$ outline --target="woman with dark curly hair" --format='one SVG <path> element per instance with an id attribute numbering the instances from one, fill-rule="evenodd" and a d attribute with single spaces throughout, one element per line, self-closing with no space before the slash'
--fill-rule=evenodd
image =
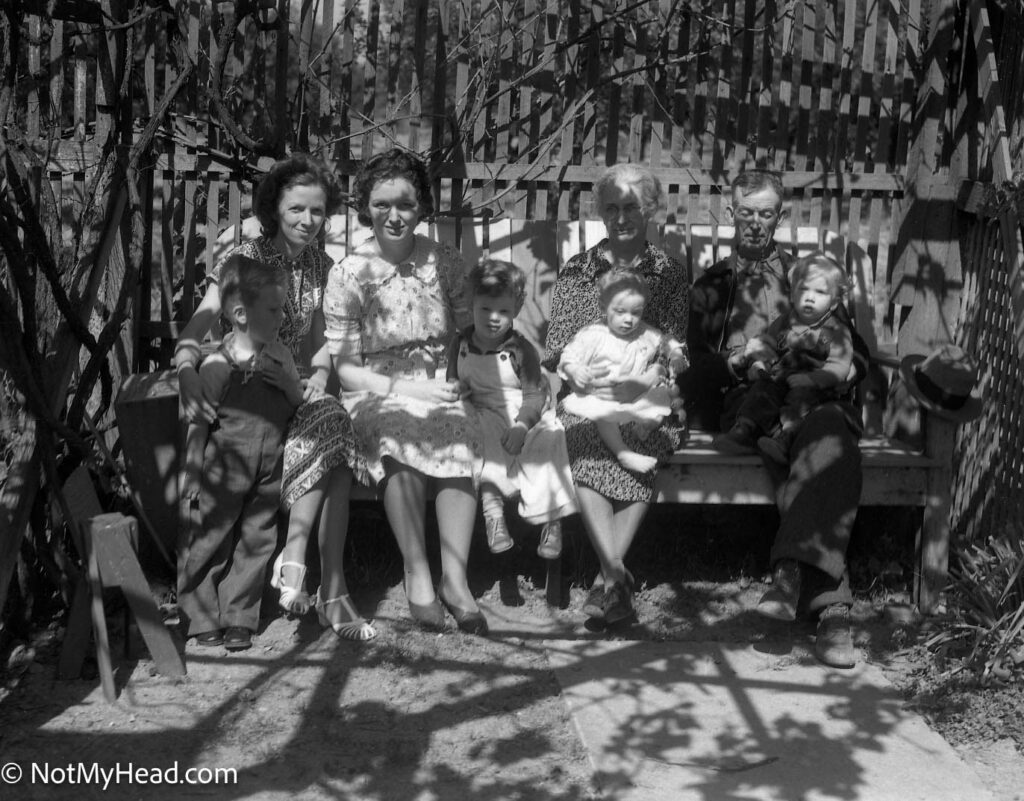
<path id="1" fill-rule="evenodd" d="M 322 566 L 322 580 L 315 604 L 321 624 L 345 639 L 366 640 L 375 636 L 375 630 L 358 615 L 350 600 L 344 576 L 342 557 L 348 522 L 348 506 L 352 472 L 357 463 L 355 440 L 348 415 L 338 399 L 324 393 L 332 364 L 323 339 L 322 293 L 332 261 L 316 240 L 328 216 L 341 208 L 342 192 L 334 175 L 321 163 L 304 154 L 295 154 L 275 164 L 261 182 L 254 196 L 253 209 L 262 226 L 262 235 L 229 251 L 208 276 L 206 294 L 178 340 L 175 356 L 183 407 L 188 420 L 214 420 L 213 399 L 206 396 L 198 375 L 199 345 L 216 322 L 222 309 L 218 283 L 221 266 L 236 253 L 285 269 L 289 279 L 280 340 L 291 350 L 297 364 L 310 366 L 302 405 L 297 409 L 289 427 L 283 462 L 282 507 L 289 512 L 288 534 L 284 550 L 275 563 L 271 583 L 281 591 L 280 605 L 289 613 L 304 614 L 312 602 L 304 587 L 306 543 L 319 516 L 318 534 Z"/>
<path id="2" fill-rule="evenodd" d="M 427 171 L 417 156 L 395 149 L 368 159 L 358 174 L 354 192 L 360 221 L 372 227 L 372 236 L 331 269 L 323 301 L 327 340 L 364 460 L 357 467 L 357 477 L 366 484 L 383 486 L 384 508 L 404 559 L 404 586 L 411 617 L 426 629 L 444 628 L 443 602 L 463 631 L 484 635 L 489 627 L 468 587 L 466 568 L 476 511 L 475 485 L 479 470 L 479 434 L 475 419 L 467 416 L 457 380 L 446 380 L 447 347 L 455 332 L 469 324 L 468 308 L 463 295 L 464 272 L 462 258 L 450 248 L 414 232 L 418 223 L 434 211 Z M 426 503 L 429 486 L 435 487 L 443 574 L 435 589 L 425 548 Z"/>

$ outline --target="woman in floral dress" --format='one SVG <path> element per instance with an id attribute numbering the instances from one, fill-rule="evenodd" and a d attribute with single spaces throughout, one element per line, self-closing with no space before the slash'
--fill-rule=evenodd
<path id="1" fill-rule="evenodd" d="M 367 160 L 356 179 L 355 194 L 360 222 L 372 226 L 373 235 L 334 267 L 329 276 L 323 304 L 327 339 L 363 460 L 356 475 L 366 484 L 382 486 L 385 511 L 403 556 L 405 593 L 412 618 L 428 630 L 444 628 L 443 603 L 463 631 L 486 635 L 487 623 L 468 587 L 466 567 L 476 512 L 475 484 L 479 470 L 479 433 L 461 398 L 458 382 L 446 380 L 446 349 L 454 333 L 470 320 L 463 294 L 464 270 L 461 257 L 450 249 L 414 232 L 419 221 L 434 212 L 429 180 L 421 160 L 397 148 Z M 443 575 L 435 590 L 425 549 L 425 519 L 428 488 L 435 487 Z"/>
<path id="2" fill-rule="evenodd" d="M 594 184 L 595 202 L 608 236 L 588 251 L 570 259 L 560 271 L 553 290 L 543 365 L 555 372 L 563 350 L 579 330 L 602 319 L 596 279 L 613 268 L 631 270 L 643 276 L 650 288 L 650 301 L 644 309 L 643 320 L 662 331 L 665 336 L 682 342 L 687 330 L 689 281 L 686 267 L 646 241 L 647 228 L 662 199 L 661 185 L 649 169 L 628 163 L 611 166 Z M 582 611 L 613 624 L 633 618 L 632 579 L 623 560 L 648 509 L 653 494 L 654 470 L 641 473 L 624 468 L 604 443 L 592 421 L 568 413 L 560 408 L 559 417 L 563 424 L 582 520 L 601 565 Z M 575 392 L 628 403 L 665 378 L 669 364 L 652 366 L 644 376 L 617 381 L 597 375 L 589 386 L 573 386 Z M 646 437 L 632 424 L 621 427 L 625 443 L 634 452 L 662 460 L 679 445 L 680 429 L 667 423 Z"/>
<path id="3" fill-rule="evenodd" d="M 301 614 L 309 609 L 310 599 L 304 588 L 306 544 L 314 523 L 319 519 L 318 535 L 323 575 L 316 601 L 320 622 L 344 639 L 367 640 L 376 635 L 372 627 L 358 615 L 349 598 L 343 567 L 343 552 L 347 529 L 352 470 L 359 464 L 351 422 L 338 399 L 324 393 L 332 364 L 323 341 L 322 293 L 332 261 L 316 240 L 328 216 L 340 208 L 342 193 L 334 176 L 321 164 L 305 155 L 296 154 L 275 164 L 257 187 L 253 204 L 263 234 L 232 249 L 208 275 L 206 295 L 177 341 L 175 358 L 183 407 L 187 419 L 215 419 L 214 406 L 204 396 L 196 369 L 200 343 L 218 320 L 221 309 L 218 283 L 220 266 L 235 252 L 285 269 L 290 278 L 280 339 L 291 351 L 298 365 L 311 365 L 303 402 L 290 422 L 283 461 L 282 507 L 290 513 L 285 549 L 275 564 L 272 583 L 281 589 L 281 605 L 288 611 Z"/>

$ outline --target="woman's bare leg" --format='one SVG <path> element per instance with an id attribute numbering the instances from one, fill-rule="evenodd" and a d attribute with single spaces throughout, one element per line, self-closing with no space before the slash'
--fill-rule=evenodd
<path id="1" fill-rule="evenodd" d="M 626 503 L 614 502 L 587 487 L 577 487 L 577 498 L 584 524 L 599 561 L 602 580 L 605 586 L 626 580 L 624 557 L 635 537 L 650 504 L 640 502 Z"/>
<path id="2" fill-rule="evenodd" d="M 349 520 L 350 493 L 352 481 L 352 471 L 343 466 L 334 469 L 326 478 L 327 484 L 318 527 L 318 539 L 321 562 L 321 581 L 320 596 L 321 600 L 337 598 L 348 593 L 344 570 L 344 551 Z"/>
<path id="3" fill-rule="evenodd" d="M 468 558 L 476 516 L 477 499 L 470 478 L 439 480 L 436 506 L 440 538 L 441 557 L 445 595 L 447 600 L 462 609 L 473 610 L 477 608 L 468 585 L 467 568 Z"/>
<path id="4" fill-rule="evenodd" d="M 387 518 L 403 557 L 404 567 L 404 582 L 408 600 L 416 605 L 426 605 L 434 602 L 435 594 L 425 544 L 426 482 L 426 477 L 421 473 L 404 465 L 391 462 L 384 492 L 384 507 Z"/>

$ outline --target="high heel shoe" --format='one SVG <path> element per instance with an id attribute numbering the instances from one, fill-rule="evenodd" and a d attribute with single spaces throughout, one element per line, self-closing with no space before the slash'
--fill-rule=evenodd
<path id="1" fill-rule="evenodd" d="M 485 636 L 490 632 L 486 619 L 480 610 L 467 610 L 456 606 L 445 598 L 443 588 L 439 588 L 437 594 L 442 604 L 454 617 L 459 629 L 463 632 L 480 636 Z"/>
<path id="2" fill-rule="evenodd" d="M 303 586 L 307 568 L 304 564 L 292 561 L 283 561 L 283 551 L 275 560 L 270 581 L 271 586 L 280 592 L 279 603 L 280 607 L 290 614 L 303 615 L 309 611 L 312 601 Z M 296 587 L 287 586 L 284 579 L 284 570 L 287 566 L 299 568 L 301 572 Z"/>
<path id="3" fill-rule="evenodd" d="M 319 622 L 321 626 L 332 629 L 335 634 L 341 639 L 357 641 L 369 641 L 376 637 L 377 633 L 370 623 L 359 616 L 357 611 L 351 602 L 350 596 L 346 594 L 332 599 L 321 600 L 317 594 L 315 604 Z M 325 613 L 326 607 L 333 604 L 339 604 L 349 619 L 348 622 L 334 623 L 329 620 Z"/>

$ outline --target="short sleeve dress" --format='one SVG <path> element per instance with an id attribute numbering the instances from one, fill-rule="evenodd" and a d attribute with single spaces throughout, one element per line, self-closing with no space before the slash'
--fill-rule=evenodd
<path id="1" fill-rule="evenodd" d="M 304 402 L 296 412 L 288 429 L 284 452 L 281 503 L 286 510 L 334 468 L 345 464 L 356 471 L 359 461 L 355 438 L 348 413 L 337 398 L 326 396 L 317 400 Z M 305 346 L 314 314 L 320 307 L 325 284 L 332 262 L 329 255 L 313 243 L 302 250 L 295 259 L 289 259 L 275 247 L 270 238 L 262 236 L 242 243 L 225 255 L 207 277 L 207 283 L 218 283 L 221 266 L 231 255 L 238 254 L 282 267 L 290 277 L 282 327 L 278 339 L 290 350 L 301 370 L 302 360 L 310 358 Z"/>
<path id="2" fill-rule="evenodd" d="M 607 247 L 606 239 L 591 249 L 570 259 L 561 269 L 553 289 L 549 322 L 543 364 L 549 371 L 556 372 L 562 351 L 576 333 L 586 326 L 602 320 L 596 280 L 612 266 L 602 255 Z M 564 426 L 573 478 L 577 486 L 585 486 L 612 500 L 626 502 L 649 502 L 653 493 L 654 473 L 640 474 L 624 469 L 601 439 L 593 422 L 565 411 L 560 403 L 559 417 Z M 686 335 L 689 303 L 689 276 L 685 266 L 648 242 L 635 270 L 647 280 L 651 291 L 643 320 L 674 340 L 683 341 Z M 624 443 L 636 452 L 664 459 L 679 446 L 683 431 L 670 420 L 646 437 L 630 423 L 622 427 Z"/>
<path id="3" fill-rule="evenodd" d="M 410 260 L 394 266 L 379 256 L 372 237 L 331 269 L 322 301 L 330 353 L 355 358 L 376 373 L 398 379 L 445 382 L 448 346 L 455 332 L 468 323 L 468 312 L 463 298 L 464 268 L 461 257 L 449 247 L 417 234 Z M 356 476 L 366 485 L 380 484 L 386 477 L 385 459 L 389 458 L 431 477 L 479 479 L 481 449 L 479 428 L 474 414 L 463 401 L 442 404 L 404 396 L 363 391 L 343 392 L 343 400 L 352 420 L 362 462 Z"/>

